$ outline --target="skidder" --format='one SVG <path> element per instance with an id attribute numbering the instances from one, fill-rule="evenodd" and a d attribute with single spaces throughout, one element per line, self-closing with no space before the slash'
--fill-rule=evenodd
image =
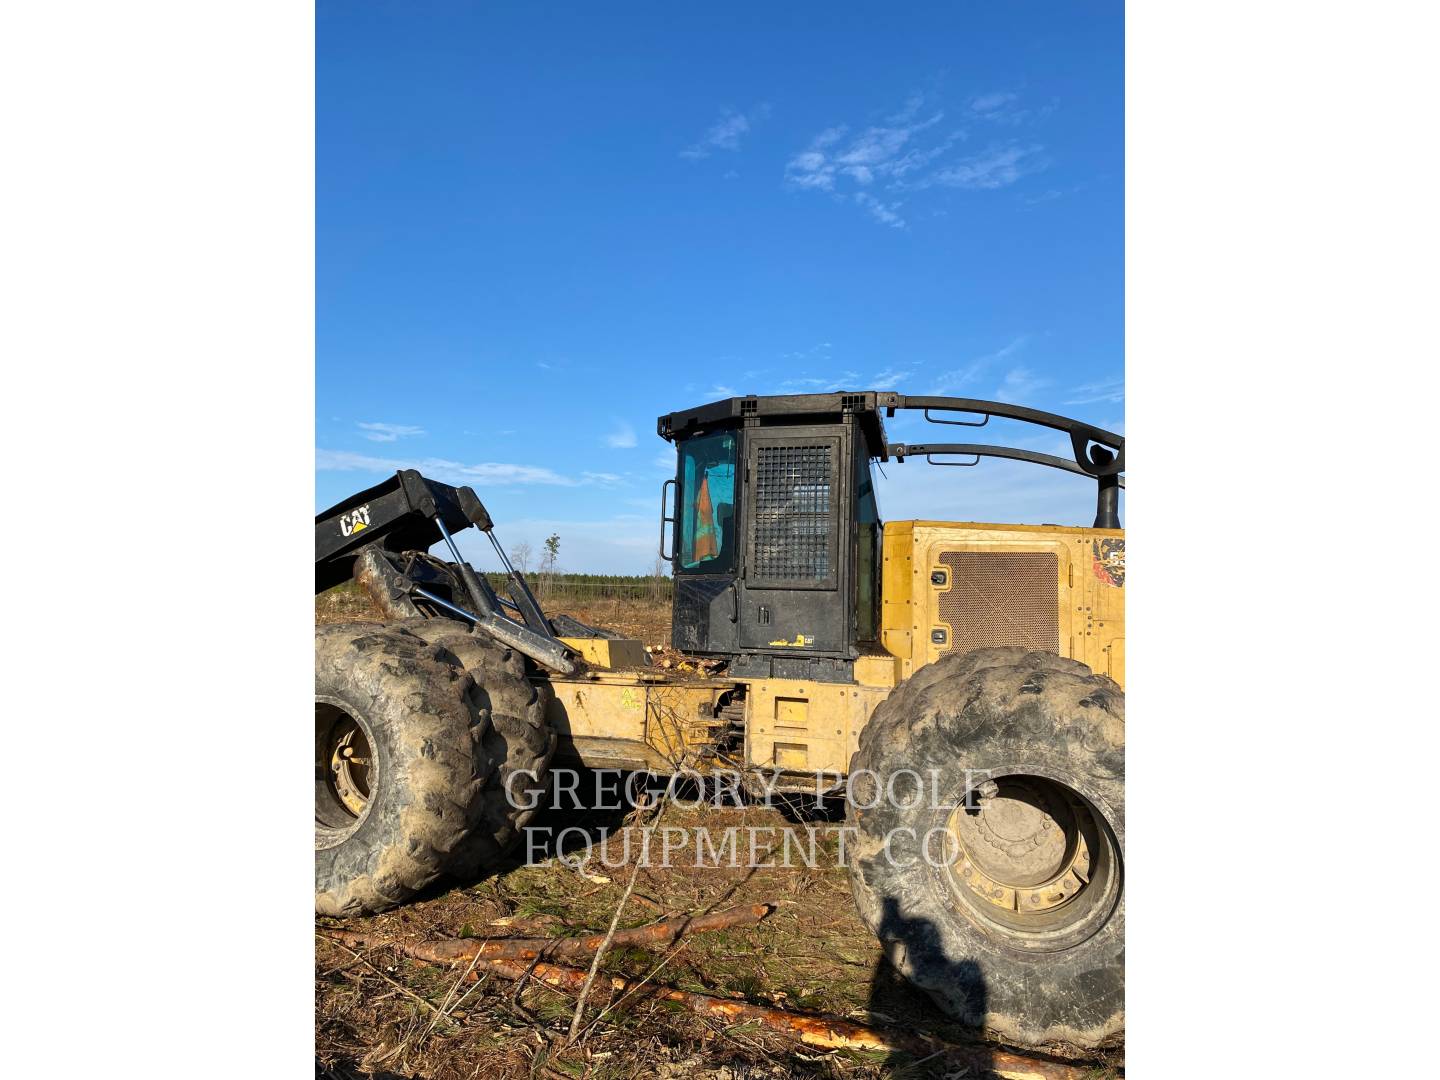
<path id="1" fill-rule="evenodd" d="M 1124 540 L 1119 518 L 1124 438 L 1080 421 L 1006 403 L 879 392 L 732 398 L 658 418 L 657 433 L 677 447 L 677 470 L 661 492 L 661 554 L 674 572 L 673 647 L 705 661 L 694 673 L 650 668 L 642 645 L 544 610 L 509 563 L 477 496 L 405 470 L 316 517 L 316 590 L 357 579 L 389 621 L 319 628 L 316 646 L 316 910 L 348 915 L 400 903 L 444 873 L 475 876 L 494 866 L 524 826 L 552 755 L 591 766 L 664 772 L 706 763 L 763 774 L 765 789 L 816 793 L 853 773 L 851 874 L 856 903 L 896 966 L 954 1016 L 1021 1042 L 1097 1043 L 1123 1028 L 1124 840 Z M 1096 515 L 1090 527 L 881 520 L 871 470 L 877 461 L 973 466 L 997 456 L 1066 471 L 1096 484 Z M 913 409 L 934 423 L 975 428 L 997 419 L 1037 426 L 1069 440 L 1069 457 L 986 443 L 888 443 L 881 417 Z M 452 535 L 473 526 L 490 540 L 503 573 L 497 583 L 464 561 Z"/>

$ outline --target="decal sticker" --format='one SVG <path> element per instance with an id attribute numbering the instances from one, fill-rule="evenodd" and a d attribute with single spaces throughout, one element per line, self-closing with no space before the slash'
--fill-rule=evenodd
<path id="1" fill-rule="evenodd" d="M 807 647 L 813 645 L 814 641 L 814 637 L 797 633 L 795 641 L 788 641 L 783 639 L 770 641 L 770 646 L 787 647 Z"/>
<path id="2" fill-rule="evenodd" d="M 641 701 L 633 688 L 626 688 L 622 693 L 620 704 L 622 709 L 633 711 L 639 711 L 641 708 Z"/>
<path id="3" fill-rule="evenodd" d="M 1093 569 L 1096 577 L 1105 584 L 1116 587 L 1123 587 L 1125 576 L 1125 539 L 1107 538 L 1093 541 Z"/>
<path id="4" fill-rule="evenodd" d="M 340 528 L 343 536 L 350 536 L 368 527 L 370 523 L 369 506 L 366 504 L 349 513 L 340 516 Z"/>

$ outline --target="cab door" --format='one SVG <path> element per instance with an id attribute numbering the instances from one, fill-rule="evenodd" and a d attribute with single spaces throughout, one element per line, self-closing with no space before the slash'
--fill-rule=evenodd
<path id="1" fill-rule="evenodd" d="M 737 649 L 739 538 L 736 512 L 739 435 L 731 429 L 690 436 L 679 443 L 675 548 L 672 565 L 675 596 L 672 612 L 672 645 L 683 652 L 733 654 Z"/>

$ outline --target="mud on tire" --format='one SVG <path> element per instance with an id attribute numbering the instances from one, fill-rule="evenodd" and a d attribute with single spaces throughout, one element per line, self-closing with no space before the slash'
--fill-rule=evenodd
<path id="1" fill-rule="evenodd" d="M 340 623 L 315 628 L 316 752 L 315 892 L 317 913 L 341 916 L 377 911 L 402 903 L 438 877 L 472 826 L 472 808 L 493 767 L 477 755 L 475 728 L 487 726 L 477 704 L 474 679 L 434 646 L 402 628 L 387 624 Z"/>
<path id="2" fill-rule="evenodd" d="M 489 870 L 518 840 L 523 829 L 543 804 L 548 768 L 558 740 L 546 716 L 552 693 L 547 683 L 532 684 L 526 677 L 526 659 L 513 649 L 484 635 L 472 633 L 467 625 L 448 619 L 417 619 L 396 623 L 440 649 L 446 659 L 458 665 L 475 679 L 477 704 L 487 722 L 478 729 L 477 755 L 490 769 L 471 806 L 472 826 L 448 860 L 446 872 L 460 880 L 470 880 Z"/>
<path id="3" fill-rule="evenodd" d="M 850 873 L 856 904 L 894 965 L 952 1016 L 1025 1045 L 1061 1041 L 1090 1047 L 1123 1029 L 1124 1017 L 1124 752 L 1124 696 L 1116 684 L 1074 660 L 999 647 L 946 657 L 919 670 L 874 711 L 851 763 L 852 791 L 848 814 L 857 831 Z"/>

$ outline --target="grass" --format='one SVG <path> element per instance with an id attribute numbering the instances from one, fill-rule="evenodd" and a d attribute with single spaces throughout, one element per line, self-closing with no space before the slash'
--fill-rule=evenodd
<path id="1" fill-rule="evenodd" d="M 943 1057 L 911 1069 L 905 1055 L 813 1050 L 752 1022 L 726 1025 L 669 1002 L 632 999 L 610 1012 L 576 1047 L 560 1048 L 575 1004 L 571 995 L 533 984 L 514 999 L 515 984 L 492 976 L 462 1002 L 460 1020 L 433 1024 L 434 1014 L 323 939 L 316 939 L 317 1059 L 337 1076 L 419 1077 L 447 1080 L 476 1077 L 588 1076 L 737 1078 L 741 1076 L 855 1078 L 944 1076 Z M 818 867 L 641 868 L 635 891 L 668 912 L 698 912 L 752 903 L 775 903 L 776 912 L 756 927 L 691 935 L 670 950 L 615 948 L 602 965 L 605 972 L 642 980 L 664 961 L 653 983 L 785 1008 L 818 1011 L 862 1022 L 892 1020 L 962 1042 L 969 1037 L 883 963 L 878 945 L 853 909 L 846 869 L 823 861 Z M 610 882 L 593 883 L 558 862 L 517 867 L 483 880 L 436 891 L 401 909 L 347 923 L 392 938 L 507 935 L 514 931 L 491 923 L 503 917 L 553 917 L 552 937 L 605 929 L 630 871 L 606 869 Z M 384 948 L 366 958 L 396 982 L 438 1007 L 453 987 L 457 973 L 411 962 Z M 783 826 L 786 819 L 770 808 L 669 808 L 665 824 L 721 830 L 734 825 Z M 631 900 L 620 925 L 639 925 L 659 917 L 659 910 Z M 603 984 L 592 995 L 588 1021 L 613 1000 Z M 535 824 L 563 824 L 548 811 Z M 1102 1061 L 1096 1078 L 1117 1075 Z"/>

